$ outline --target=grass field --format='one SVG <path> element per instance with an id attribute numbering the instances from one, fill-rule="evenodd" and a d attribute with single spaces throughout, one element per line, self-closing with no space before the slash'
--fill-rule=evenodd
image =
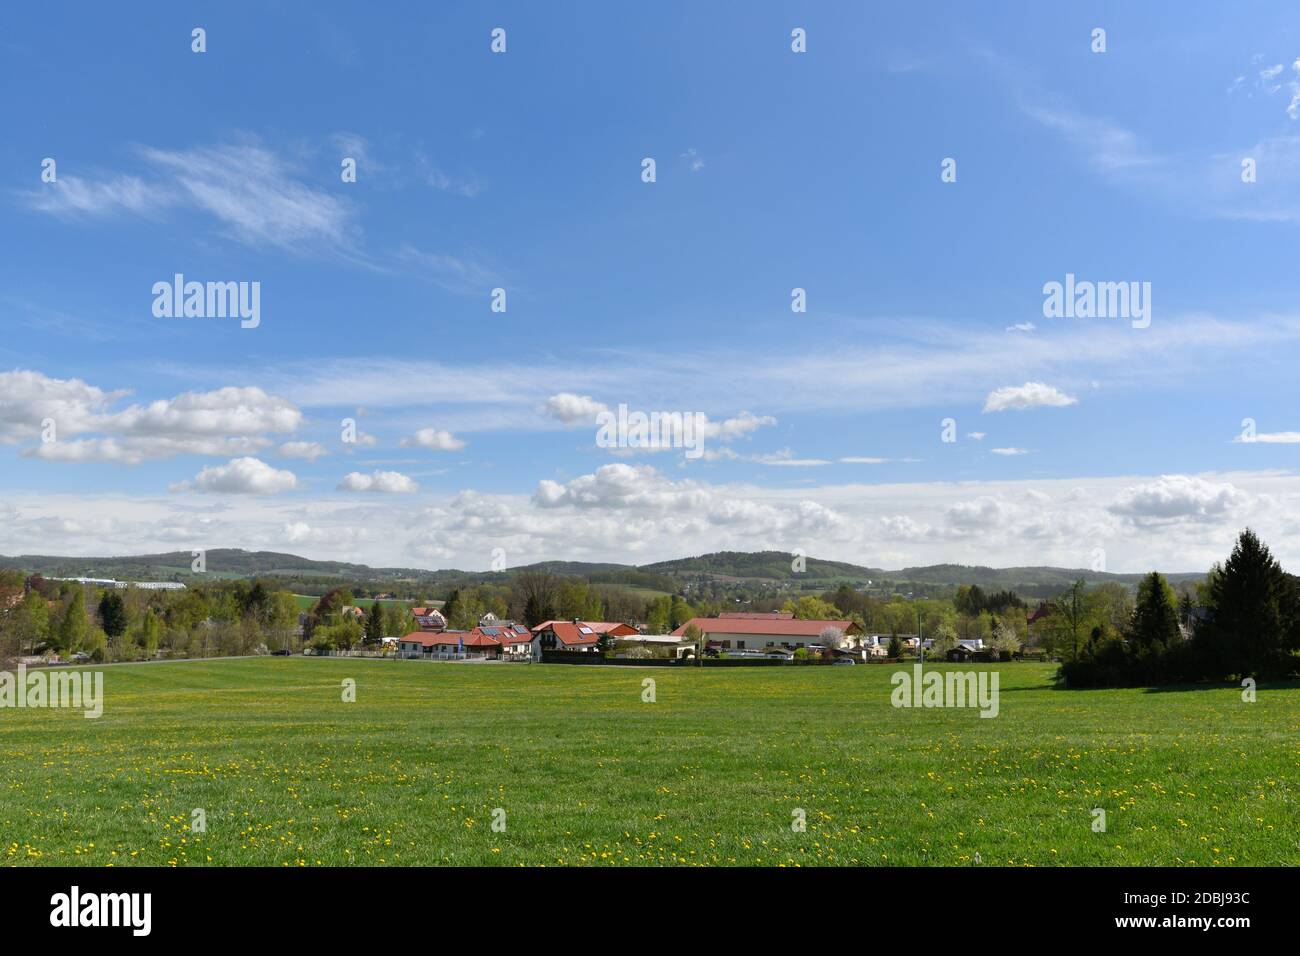
<path id="1" fill-rule="evenodd" d="M 1261 688 L 1256 703 L 1242 703 L 1240 689 L 1065 691 L 1051 689 L 1052 665 L 1003 665 L 999 717 L 983 720 L 974 709 L 895 709 L 889 704 L 893 666 L 671 669 L 406 662 L 331 658 L 265 658 L 106 666 L 104 715 L 95 721 L 70 710 L 0 710 L 0 861 L 21 864 L 131 865 L 515 864 L 935 864 L 980 865 L 1275 865 L 1300 863 L 1300 686 Z M 1092 832 L 1094 806 L 1107 809 L 1107 832 Z M 657 702 L 642 703 L 642 679 L 655 679 Z M 356 680 L 356 702 L 342 702 L 343 678 Z M 206 833 L 190 832 L 195 808 L 206 812 Z M 806 832 L 791 831 L 796 809 L 806 812 Z M 491 828 L 495 807 L 505 810 L 505 832 Z"/>
<path id="2" fill-rule="evenodd" d="M 294 594 L 294 596 L 300 611 L 308 611 L 317 604 L 320 596 Z M 416 605 L 422 603 L 417 601 L 405 601 L 394 599 L 379 599 L 377 603 L 387 608 L 395 604 Z M 355 605 L 367 610 L 375 604 L 377 599 L 367 598 L 359 598 L 354 600 Z M 431 604 L 436 607 L 440 607 L 443 602 L 439 601 Z"/>

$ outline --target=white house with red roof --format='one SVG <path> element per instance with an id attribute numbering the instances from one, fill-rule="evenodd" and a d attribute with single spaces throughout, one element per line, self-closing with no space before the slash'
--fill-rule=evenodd
<path id="1" fill-rule="evenodd" d="M 531 660 L 536 656 L 534 635 L 524 626 L 508 622 L 498 625 L 477 627 L 468 631 L 443 630 L 439 631 L 417 630 L 398 639 L 398 657 L 409 659 L 455 660 L 474 659 Z"/>
<path id="2" fill-rule="evenodd" d="M 638 631 L 629 625 L 619 622 L 595 622 L 575 620 L 567 621 L 549 620 L 531 629 L 540 650 L 596 651 L 602 638 L 607 636 L 611 639 L 637 635 Z"/>
<path id="3" fill-rule="evenodd" d="M 722 650 L 744 650 L 761 651 L 768 647 L 777 647 L 792 651 L 813 645 L 824 646 L 826 642 L 821 636 L 823 631 L 830 628 L 840 632 L 839 647 L 846 637 L 859 634 L 860 630 L 854 622 L 842 620 L 801 620 L 786 612 L 773 612 L 769 614 L 753 613 L 724 614 L 714 618 L 694 618 L 672 632 L 673 636 L 682 637 L 690 626 L 694 625 L 704 634 L 707 645 Z"/>
<path id="4" fill-rule="evenodd" d="M 441 631 L 446 629 L 447 622 L 443 614 L 436 607 L 414 607 L 411 612 L 421 630 Z"/>

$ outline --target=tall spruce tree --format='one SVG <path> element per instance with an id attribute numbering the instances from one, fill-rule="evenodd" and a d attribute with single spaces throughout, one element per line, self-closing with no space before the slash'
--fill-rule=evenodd
<path id="1" fill-rule="evenodd" d="M 1209 598 L 1209 618 L 1197 633 L 1197 641 L 1220 677 L 1284 677 L 1293 663 L 1290 653 L 1300 635 L 1300 616 L 1294 579 L 1285 574 L 1269 550 L 1249 528 L 1240 535 L 1231 555 L 1220 571 L 1212 577 Z"/>
<path id="2" fill-rule="evenodd" d="M 110 639 L 115 639 L 122 636 L 127 631 L 128 619 L 122 595 L 115 590 L 105 592 L 99 603 L 98 612 L 102 628 Z"/>

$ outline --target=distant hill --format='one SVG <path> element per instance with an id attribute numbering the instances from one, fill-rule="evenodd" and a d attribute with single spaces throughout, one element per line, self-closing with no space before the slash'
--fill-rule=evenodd
<path id="1" fill-rule="evenodd" d="M 365 579 L 398 579 L 432 577 L 433 573 L 422 569 L 374 568 L 365 565 L 334 561 L 318 561 L 287 553 L 233 549 L 210 549 L 205 552 L 206 574 L 210 576 L 243 578 L 259 576 L 305 578 L 316 577 L 342 580 Z M 0 568 L 17 568 L 56 577 L 98 577 L 125 580 L 184 580 L 194 576 L 192 551 L 175 552 L 132 556 L 84 557 L 31 555 L 0 556 Z"/>
<path id="2" fill-rule="evenodd" d="M 967 583 L 989 591 L 1011 589 L 1029 599 L 1055 595 L 1080 577 L 1092 585 L 1112 580 L 1132 587 L 1142 574 L 1118 574 L 1040 566 L 1003 568 L 943 564 L 892 571 L 807 556 L 801 573 L 792 570 L 793 555 L 782 551 L 718 552 L 637 566 L 606 562 L 549 561 L 501 572 L 383 568 L 345 562 L 312 560 L 288 553 L 234 549 L 211 549 L 206 552 L 207 576 L 219 578 L 265 577 L 330 586 L 341 582 L 376 585 L 397 582 L 443 587 L 461 587 L 484 581 L 503 581 L 519 570 L 536 569 L 647 591 L 670 592 L 703 582 L 725 588 L 752 585 L 824 590 L 844 584 L 873 591 L 937 594 Z M 191 551 L 111 557 L 68 557 L 36 555 L 0 556 L 0 569 L 15 568 L 55 577 L 100 577 L 127 580 L 188 580 L 197 576 L 191 571 Z M 1202 578 L 1203 572 L 1177 572 L 1166 575 L 1172 583 Z"/>
<path id="3" fill-rule="evenodd" d="M 891 572 L 884 572 L 887 579 L 897 583 L 951 586 L 958 584 L 977 585 L 987 592 L 1012 589 L 1024 597 L 1046 597 L 1058 594 L 1081 577 L 1090 586 L 1108 582 L 1116 582 L 1135 587 L 1144 573 L 1112 573 L 1041 566 L 1002 568 L 943 564 L 923 567 L 913 567 Z M 1164 575 L 1172 584 L 1204 578 L 1204 572 L 1171 572 Z"/>
<path id="4" fill-rule="evenodd" d="M 749 578 L 771 580 L 843 579 L 847 581 L 871 579 L 884 576 L 887 572 L 842 562 L 805 557 L 803 570 L 798 572 L 793 569 L 794 557 L 791 553 L 776 551 L 748 552 L 731 552 L 727 551 L 643 565 L 641 570 L 670 575 L 706 574 L 739 579 Z"/>

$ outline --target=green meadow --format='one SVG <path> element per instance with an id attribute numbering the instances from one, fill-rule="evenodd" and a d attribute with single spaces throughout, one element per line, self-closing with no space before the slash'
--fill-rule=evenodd
<path id="1" fill-rule="evenodd" d="M 1000 713 L 988 720 L 975 709 L 895 709 L 890 703 L 892 666 L 682 669 L 438 663 L 295 657 L 104 666 L 104 715 L 92 720 L 70 710 L 0 709 L 0 862 L 22 865 L 785 865 L 1283 865 L 1300 861 L 1300 686 L 1260 687 L 1255 703 L 1243 702 L 1240 688 L 1064 691 L 1051 687 L 1052 664 L 981 665 L 1000 674 Z M 1094 807 L 1106 810 L 1105 832 L 1094 832 Z M 343 701 L 345 680 L 355 681 L 356 700 Z M 654 680 L 654 702 L 643 701 L 646 678 Z M 206 828 L 193 833 L 195 810 L 201 810 Z"/>

